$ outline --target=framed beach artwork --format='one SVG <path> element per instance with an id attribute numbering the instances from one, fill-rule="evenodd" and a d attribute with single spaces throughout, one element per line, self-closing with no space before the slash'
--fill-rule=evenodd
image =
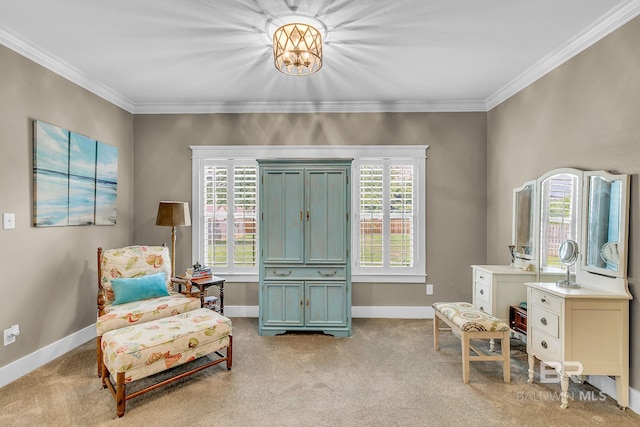
<path id="1" fill-rule="evenodd" d="M 41 227 L 76 225 L 116 225 L 117 165 L 118 151 L 116 147 L 97 141 L 93 139 L 41 121 L 34 121 L 34 152 L 33 165 L 34 187 L 34 226 Z"/>
<path id="2" fill-rule="evenodd" d="M 117 185 L 118 159 L 118 148 L 101 142 L 97 142 L 96 173 L 95 223 L 97 225 L 116 225 L 116 207 Z"/>

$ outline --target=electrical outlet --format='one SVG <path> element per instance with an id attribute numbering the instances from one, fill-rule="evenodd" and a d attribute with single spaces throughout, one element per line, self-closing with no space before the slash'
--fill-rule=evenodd
<path id="1" fill-rule="evenodd" d="M 432 295 L 433 293 L 433 284 L 427 284 L 426 287 L 426 294 L 428 295 Z"/>
<path id="2" fill-rule="evenodd" d="M 12 325 L 11 328 L 5 329 L 4 332 L 4 346 L 10 345 L 11 344 L 15 342 L 17 337 L 20 333 L 18 324 L 14 325 Z"/>

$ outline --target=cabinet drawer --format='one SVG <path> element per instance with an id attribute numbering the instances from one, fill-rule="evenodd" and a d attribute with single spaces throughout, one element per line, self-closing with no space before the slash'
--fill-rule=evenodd
<path id="1" fill-rule="evenodd" d="M 344 280 L 346 276 L 346 267 L 342 266 L 328 267 L 324 266 L 312 267 L 273 267 L 265 266 L 265 279 L 342 279 Z"/>
<path id="2" fill-rule="evenodd" d="M 529 317 L 530 326 L 538 329 L 554 337 L 559 338 L 559 316 L 552 312 L 544 309 L 534 304 L 532 305 Z"/>
<path id="3" fill-rule="evenodd" d="M 560 338 L 556 338 L 546 334 L 536 327 L 529 326 L 528 331 L 528 339 L 530 342 L 532 352 L 542 361 L 563 361 L 561 343 Z"/>
<path id="4" fill-rule="evenodd" d="M 492 277 L 492 274 L 481 270 L 475 269 L 474 270 L 474 282 L 479 283 L 487 285 L 487 286 L 491 284 Z"/>
<path id="5" fill-rule="evenodd" d="M 562 298 L 546 293 L 537 289 L 531 289 L 531 293 L 532 301 L 530 301 L 531 304 L 535 304 L 555 313 L 560 314 L 562 307 Z"/>
<path id="6" fill-rule="evenodd" d="M 479 303 L 490 303 L 491 299 L 491 286 L 489 285 L 477 282 L 475 284 L 475 292 L 474 299 Z"/>

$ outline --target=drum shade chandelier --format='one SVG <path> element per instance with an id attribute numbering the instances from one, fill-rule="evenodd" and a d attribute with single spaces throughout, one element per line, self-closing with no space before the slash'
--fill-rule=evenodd
<path id="1" fill-rule="evenodd" d="M 283 25 L 276 29 L 273 35 L 273 41 L 274 63 L 276 68 L 281 72 L 285 74 L 299 76 L 309 75 L 316 72 L 321 68 L 323 63 L 322 52 L 322 37 L 320 32 L 314 27 L 310 25 L 302 23 L 291 23 Z"/>

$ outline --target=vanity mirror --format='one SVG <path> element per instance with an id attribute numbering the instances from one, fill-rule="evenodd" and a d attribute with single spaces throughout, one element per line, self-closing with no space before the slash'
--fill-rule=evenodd
<path id="1" fill-rule="evenodd" d="M 601 170 L 596 172 L 585 172 L 586 194 L 583 208 L 586 219 L 583 224 L 584 246 L 583 269 L 590 272 L 612 277 L 626 277 L 627 258 L 626 241 L 628 222 L 628 214 L 627 201 L 629 197 L 628 175 L 613 175 Z"/>
<path id="2" fill-rule="evenodd" d="M 534 240 L 533 223 L 535 199 L 535 181 L 528 181 L 521 187 L 514 189 L 513 200 L 513 227 L 512 231 L 513 249 L 514 256 L 523 259 L 532 259 L 534 254 Z"/>
<path id="3" fill-rule="evenodd" d="M 550 171 L 540 177 L 538 181 L 540 190 L 540 196 L 538 200 L 536 222 L 533 228 L 538 230 L 539 244 L 538 260 L 539 266 L 540 281 L 557 281 L 559 275 L 564 274 L 564 267 L 559 256 L 560 245 L 566 240 L 579 241 L 578 233 L 580 218 L 580 193 L 583 171 L 571 168 L 563 168 Z"/>

